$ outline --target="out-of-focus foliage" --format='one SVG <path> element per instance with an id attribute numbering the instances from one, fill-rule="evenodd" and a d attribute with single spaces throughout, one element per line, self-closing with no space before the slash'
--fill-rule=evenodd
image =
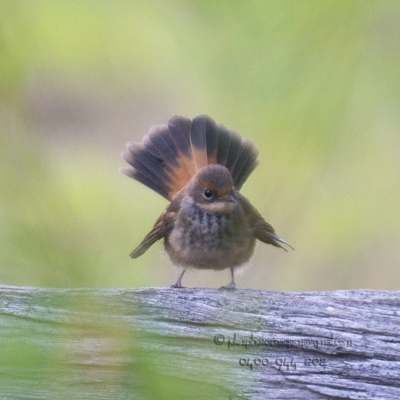
<path id="1" fill-rule="evenodd" d="M 362 287 L 396 289 L 400 278 L 398 266 L 400 231 L 400 107 L 400 3 L 393 1 L 331 1 L 327 0 L 279 1 L 163 1 L 0 1 L 0 283 L 68 287 L 85 286 L 155 286 L 173 283 L 176 273 L 163 255 L 160 243 L 134 262 L 127 255 L 146 234 L 166 204 L 158 195 L 118 173 L 117 169 L 124 164 L 119 155 L 128 140 L 139 140 L 153 124 L 165 123 L 172 114 L 194 116 L 203 112 L 257 142 L 261 163 L 242 190 L 283 238 L 297 249 L 288 253 L 259 244 L 251 268 L 237 279 L 239 287 L 309 290 Z M 185 285 L 218 286 L 228 282 L 228 272 L 195 272 L 185 277 Z"/>
<path id="2" fill-rule="evenodd" d="M 204 113 L 254 139 L 260 150 L 261 163 L 242 190 L 282 237 L 297 249 L 287 253 L 260 243 L 249 269 L 237 279 L 237 286 L 286 290 L 319 290 L 357 287 L 399 289 L 400 229 L 400 2 L 392 0 L 349 0 L 181 1 L 128 1 L 0 0 L 0 284 L 70 287 L 156 286 L 172 284 L 177 274 L 163 255 L 161 242 L 134 262 L 127 256 L 149 230 L 167 203 L 155 193 L 117 172 L 124 163 L 119 154 L 128 140 L 140 140 L 152 125 L 166 122 L 173 113 L 193 116 Z M 152 339 L 129 336 L 124 326 L 101 326 L 93 323 L 94 334 L 115 337 L 116 351 L 135 361 L 126 371 L 125 382 L 103 382 L 105 387 L 143 387 L 144 398 L 194 398 L 194 393 L 217 399 L 219 388 L 199 388 L 197 382 L 178 380 L 164 375 L 158 351 L 141 351 L 134 344 Z M 18 337 L 0 337 L 6 374 L 36 369 L 38 387 L 58 380 L 57 357 L 68 357 L 68 346 L 53 355 L 46 346 L 31 348 Z M 203 272 L 186 273 L 183 283 L 189 286 L 220 286 L 228 282 L 228 272 Z M 86 337 L 64 338 L 85 352 Z M 212 373 L 220 368 L 215 364 L 198 367 L 199 374 Z M 89 301 L 74 307 L 79 311 L 91 306 Z M 79 380 L 92 370 L 82 371 Z M 69 393 L 55 393 L 66 399 Z M 63 339 L 55 332 L 56 343 Z"/>

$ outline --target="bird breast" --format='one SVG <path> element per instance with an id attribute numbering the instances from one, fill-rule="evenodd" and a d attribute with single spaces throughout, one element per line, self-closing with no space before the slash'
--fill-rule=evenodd
<path id="1" fill-rule="evenodd" d="M 218 270 L 238 266 L 249 260 L 253 253 L 256 239 L 251 235 L 249 224 L 243 212 L 239 203 L 231 203 L 233 207 L 232 212 L 221 214 L 198 205 L 191 199 L 187 197 L 183 200 L 171 233 L 165 239 L 165 248 L 173 262 L 184 267 L 190 267 L 204 269 L 214 269 Z"/>

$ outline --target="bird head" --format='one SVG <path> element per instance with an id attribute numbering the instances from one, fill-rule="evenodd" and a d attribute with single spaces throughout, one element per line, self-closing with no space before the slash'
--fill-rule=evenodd
<path id="1" fill-rule="evenodd" d="M 188 186 L 188 193 L 193 199 L 205 212 L 213 214 L 229 214 L 233 212 L 237 203 L 232 177 L 228 169 L 224 166 L 216 164 L 211 164 L 199 170 L 192 178 Z"/>

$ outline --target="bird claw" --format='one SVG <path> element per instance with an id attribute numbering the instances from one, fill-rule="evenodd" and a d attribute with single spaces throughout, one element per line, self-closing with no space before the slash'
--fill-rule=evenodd
<path id="1" fill-rule="evenodd" d="M 170 287 L 173 288 L 184 288 L 181 283 L 180 281 L 178 282 L 177 282 L 171 285 Z"/>
<path id="2" fill-rule="evenodd" d="M 220 287 L 219 290 L 235 290 L 236 288 L 236 287 L 235 283 L 232 282 L 228 284 L 228 285 Z"/>

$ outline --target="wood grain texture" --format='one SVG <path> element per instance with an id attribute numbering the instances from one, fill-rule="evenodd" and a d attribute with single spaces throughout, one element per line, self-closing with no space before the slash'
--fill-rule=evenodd
<path id="1" fill-rule="evenodd" d="M 0 286 L 0 398 L 53 399 L 61 398 L 90 399 L 215 398 L 232 399 L 400 399 L 400 292 L 358 290 L 352 291 L 293 293 L 253 290 L 222 291 L 204 288 L 188 289 L 155 288 L 135 289 L 86 289 L 66 290 Z"/>

